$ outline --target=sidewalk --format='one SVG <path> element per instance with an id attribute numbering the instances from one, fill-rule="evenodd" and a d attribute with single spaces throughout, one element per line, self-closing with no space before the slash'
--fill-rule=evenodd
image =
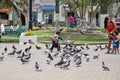
<path id="1" fill-rule="evenodd" d="M 49 66 L 46 62 L 47 54 L 44 53 L 45 50 L 46 52 L 45 44 L 39 44 L 37 45 L 42 47 L 42 49 L 38 50 L 35 47 L 35 45 L 32 45 L 32 51 L 31 49 L 32 56 L 29 63 L 23 65 L 19 59 L 17 59 L 17 54 L 16 54 L 13 56 L 9 56 L 6 54 L 5 53 L 5 57 L 3 61 L 0 61 L 0 80 L 120 80 L 120 54 L 103 54 L 107 51 L 105 50 L 100 50 L 96 53 L 99 53 L 100 54 L 99 59 L 93 59 L 93 56 L 96 52 L 94 52 L 95 45 L 90 45 L 90 50 L 85 50 L 87 51 L 85 52 L 90 54 L 90 62 L 86 62 L 86 60 L 83 56 L 82 59 L 82 63 L 80 67 L 75 67 L 75 63 L 73 61 L 71 57 L 71 65 L 69 66 L 69 70 L 59 69 L 61 68 L 54 67 L 54 64 L 58 62 L 60 58 L 58 57 L 54 57 L 54 59 Z M 17 50 L 23 49 L 22 50 L 31 45 L 22 45 L 15 43 L 1 43 L 0 46 L 0 53 L 2 53 L 4 49 L 4 47 L 8 46 L 8 52 L 9 52 L 13 49 L 11 48 L 13 44 L 17 47 Z M 40 72 L 35 71 L 34 65 L 36 61 L 38 62 L 43 70 L 44 71 Z M 102 67 L 101 66 L 102 61 L 104 61 L 106 65 L 110 68 L 110 71 L 103 71 Z"/>

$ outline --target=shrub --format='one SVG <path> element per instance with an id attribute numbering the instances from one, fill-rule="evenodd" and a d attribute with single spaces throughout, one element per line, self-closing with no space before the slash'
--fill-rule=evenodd
<path id="1" fill-rule="evenodd" d="M 33 27 L 33 29 L 31 30 L 36 31 L 41 29 L 38 27 Z"/>
<path id="2" fill-rule="evenodd" d="M 30 31 L 25 32 L 25 36 L 32 36 L 36 34 L 32 31 L 30 30 L 29 30 Z"/>

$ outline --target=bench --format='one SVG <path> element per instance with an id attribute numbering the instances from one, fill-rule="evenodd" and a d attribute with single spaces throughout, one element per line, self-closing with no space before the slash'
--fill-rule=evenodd
<path id="1" fill-rule="evenodd" d="M 18 37 L 22 34 L 21 33 L 25 31 L 25 29 L 21 27 L 16 30 L 10 29 L 5 29 L 5 34 L 4 32 L 3 36 L 14 36 Z"/>

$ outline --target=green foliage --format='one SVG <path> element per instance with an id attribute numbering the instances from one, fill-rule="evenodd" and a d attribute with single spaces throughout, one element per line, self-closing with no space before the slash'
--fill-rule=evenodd
<path id="1" fill-rule="evenodd" d="M 0 0 L 0 9 L 6 8 L 10 8 L 11 6 L 11 0 Z"/>

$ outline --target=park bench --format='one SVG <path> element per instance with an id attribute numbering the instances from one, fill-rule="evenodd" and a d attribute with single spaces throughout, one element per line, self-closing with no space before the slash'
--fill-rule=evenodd
<path id="1" fill-rule="evenodd" d="M 21 27 L 17 28 L 19 29 L 14 30 L 10 28 L 6 29 L 5 30 L 5 34 L 4 32 L 3 36 L 14 36 L 18 37 L 22 34 L 21 33 L 25 31 L 25 29 Z"/>

